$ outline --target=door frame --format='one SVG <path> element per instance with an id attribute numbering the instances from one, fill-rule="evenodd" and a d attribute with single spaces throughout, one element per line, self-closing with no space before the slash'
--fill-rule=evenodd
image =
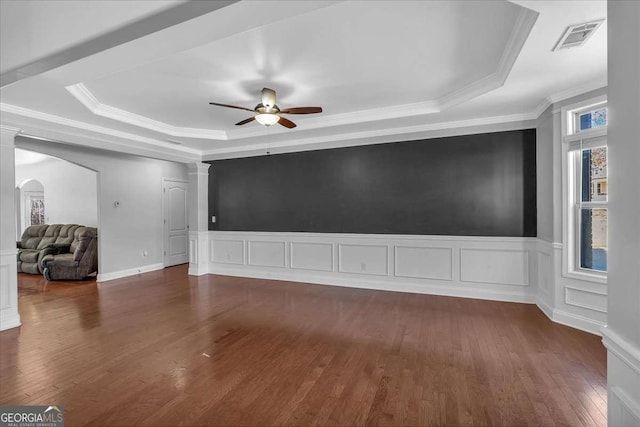
<path id="1" fill-rule="evenodd" d="M 188 180 L 176 178 L 171 178 L 163 177 L 161 185 L 162 213 L 162 252 L 163 256 L 162 261 L 164 267 L 167 268 L 166 259 L 167 255 L 168 229 L 167 216 L 166 218 L 167 211 L 166 188 L 166 183 L 180 183 L 186 185 L 186 212 L 185 212 L 187 224 L 187 242 L 188 244 L 189 232 L 188 214 L 189 208 L 189 202 L 188 204 L 189 197 Z M 188 246 L 187 251 L 188 253 Z M 187 261 L 188 263 L 188 256 Z"/>

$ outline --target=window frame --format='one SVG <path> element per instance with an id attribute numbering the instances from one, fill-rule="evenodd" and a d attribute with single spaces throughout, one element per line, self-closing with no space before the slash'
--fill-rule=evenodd
<path id="1" fill-rule="evenodd" d="M 579 115 L 591 110 L 607 106 L 606 95 L 567 106 L 561 108 L 562 146 L 562 175 L 563 189 L 562 193 L 563 209 L 562 221 L 563 225 L 563 276 L 570 278 L 590 281 L 607 285 L 607 272 L 583 268 L 580 265 L 580 244 L 581 210 L 585 208 L 608 208 L 608 202 L 598 201 L 582 202 L 580 198 L 581 183 L 582 179 L 578 174 L 581 169 L 582 150 L 607 146 L 607 125 L 584 130 L 578 130 Z M 609 118 L 607 113 L 607 123 Z"/>

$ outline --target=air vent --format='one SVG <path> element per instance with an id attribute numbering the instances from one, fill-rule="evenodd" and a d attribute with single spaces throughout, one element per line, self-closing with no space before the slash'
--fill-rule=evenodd
<path id="1" fill-rule="evenodd" d="M 579 24 L 569 26 L 564 32 L 552 50 L 554 51 L 583 45 L 588 40 L 604 21 L 604 19 L 600 20 Z"/>

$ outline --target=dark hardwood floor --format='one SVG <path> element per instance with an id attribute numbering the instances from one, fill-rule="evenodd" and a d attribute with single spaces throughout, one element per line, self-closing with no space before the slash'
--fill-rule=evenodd
<path id="1" fill-rule="evenodd" d="M 64 405 L 66 425 L 170 426 L 181 425 L 388 425 L 513 425 L 606 425 L 606 352 L 598 337 L 551 322 L 533 305 L 386 292 L 219 276 L 189 277 L 185 265 L 110 282 L 48 283 L 38 276 L 19 275 L 21 327 L 0 333 L 0 405 Z"/>

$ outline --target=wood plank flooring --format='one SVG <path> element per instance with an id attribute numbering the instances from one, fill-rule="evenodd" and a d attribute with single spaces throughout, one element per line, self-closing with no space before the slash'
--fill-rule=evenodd
<path id="1" fill-rule="evenodd" d="M 186 265 L 109 282 L 52 283 L 34 275 L 19 275 L 21 328 L 0 333 L 0 404 L 64 405 L 66 425 L 133 426 L 223 425 L 230 426 L 279 425 L 349 425 L 414 426 L 421 425 L 606 426 L 606 353 L 599 337 L 550 322 L 534 305 L 365 290 L 209 275 L 198 277 L 186 276 Z"/>

